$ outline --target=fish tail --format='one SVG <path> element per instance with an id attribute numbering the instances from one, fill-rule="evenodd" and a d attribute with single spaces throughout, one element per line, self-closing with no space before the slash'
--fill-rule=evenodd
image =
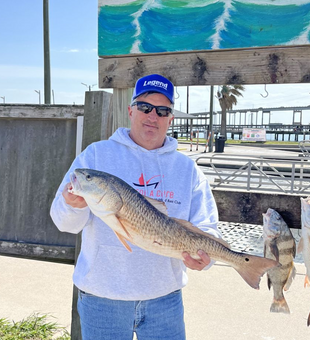
<path id="1" fill-rule="evenodd" d="M 308 276 L 306 273 L 304 281 L 304 288 L 310 287 L 310 281 Z"/>
<path id="2" fill-rule="evenodd" d="M 274 260 L 247 254 L 244 258 L 243 264 L 239 265 L 238 267 L 234 267 L 237 271 L 242 277 L 251 287 L 255 289 L 259 289 L 260 278 L 264 275 L 264 273 L 270 269 L 279 265 L 279 263 Z"/>
<path id="3" fill-rule="evenodd" d="M 270 312 L 281 313 L 290 314 L 290 310 L 286 301 L 284 297 L 278 300 L 274 299 L 274 300 L 270 308 Z"/>

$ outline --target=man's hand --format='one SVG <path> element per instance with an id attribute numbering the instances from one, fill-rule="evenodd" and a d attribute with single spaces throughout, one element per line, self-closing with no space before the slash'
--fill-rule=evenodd
<path id="1" fill-rule="evenodd" d="M 75 195 L 69 192 L 68 190 L 72 188 L 72 187 L 71 183 L 67 183 L 63 190 L 62 194 L 67 204 L 75 208 L 83 208 L 87 206 L 87 204 L 83 197 Z"/>
<path id="2" fill-rule="evenodd" d="M 184 259 L 183 264 L 184 262 L 185 266 L 193 270 L 196 270 L 200 271 L 209 264 L 211 260 L 209 256 L 204 252 L 201 250 L 200 249 L 197 253 L 200 258 L 200 260 L 197 260 L 191 257 L 188 252 L 183 252 L 182 255 Z"/>

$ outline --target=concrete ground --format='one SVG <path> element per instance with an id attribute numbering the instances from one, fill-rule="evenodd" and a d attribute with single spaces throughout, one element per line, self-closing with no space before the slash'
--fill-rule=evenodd
<path id="1" fill-rule="evenodd" d="M 285 293 L 286 298 L 291 311 L 290 315 L 270 313 L 269 310 L 273 294 L 267 289 L 266 276 L 261 279 L 260 290 L 255 290 L 248 286 L 234 269 L 225 265 L 217 263 L 208 271 L 201 272 L 189 271 L 189 282 L 183 291 L 187 334 L 187 340 L 296 340 L 310 339 L 310 327 L 307 327 L 307 318 L 310 311 L 310 289 L 304 289 L 303 284 L 305 273 L 304 264 L 296 263 L 297 275 L 289 291 Z M 58 264 L 0 256 L 0 318 L 6 318 L 10 320 L 19 321 L 34 313 L 48 314 L 52 317 L 52 321 L 70 329 L 71 318 L 72 284 L 71 278 L 73 271 L 73 265 Z"/>
<path id="2" fill-rule="evenodd" d="M 296 264 L 297 275 L 289 291 L 285 293 L 286 299 L 291 311 L 290 315 L 274 313 L 269 312 L 273 294 L 268 290 L 266 276 L 261 279 L 260 290 L 254 290 L 248 286 L 233 268 L 222 265 L 215 265 L 207 272 L 189 272 L 190 281 L 184 291 L 184 302 L 186 313 L 186 319 L 188 340 L 270 340 L 298 340 L 310 338 L 310 330 L 307 326 L 307 320 L 310 309 L 310 289 L 304 289 L 303 284 L 305 269 L 302 264 Z"/>
<path id="3" fill-rule="evenodd" d="M 5 318 L 11 321 L 20 321 L 35 313 L 44 314 L 50 314 L 52 322 L 56 322 L 70 330 L 71 318 L 72 290 L 73 290 L 72 277 L 74 265 L 60 264 L 33 260 L 21 259 L 13 257 L 0 256 L 0 319 Z"/>
<path id="4" fill-rule="evenodd" d="M 197 144 L 193 143 L 191 147 L 189 143 L 179 142 L 178 150 L 181 152 L 194 159 L 206 155 L 212 155 L 214 154 L 228 156 L 231 154 L 238 156 L 249 155 L 254 156 L 267 155 L 288 156 L 295 156 L 297 157 L 302 155 L 302 152 L 298 149 L 298 145 L 292 145 L 285 150 L 278 149 L 280 147 L 275 145 L 273 149 L 271 145 L 256 146 L 252 146 L 240 144 L 225 144 L 224 151 L 223 153 L 218 153 L 214 152 L 216 147 L 213 147 L 213 151 L 209 152 L 206 148 L 204 144 L 200 143 L 197 148 Z M 296 152 L 297 149 L 300 152 Z"/>

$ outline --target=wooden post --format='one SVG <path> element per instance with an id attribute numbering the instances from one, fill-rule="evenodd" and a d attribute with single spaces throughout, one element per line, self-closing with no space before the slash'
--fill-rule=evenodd
<path id="1" fill-rule="evenodd" d="M 210 89 L 210 122 L 209 126 L 212 138 L 211 136 L 211 139 L 209 134 L 208 140 L 208 144 L 209 150 L 207 151 L 212 152 L 213 150 L 213 137 L 213 109 L 214 103 L 213 105 L 214 93 L 214 86 L 211 86 Z"/>
<path id="2" fill-rule="evenodd" d="M 191 128 L 190 133 L 190 151 L 192 151 L 193 136 L 193 131 Z"/>
<path id="3" fill-rule="evenodd" d="M 209 131 L 207 139 L 205 144 L 205 148 L 204 152 L 205 154 L 208 147 L 210 144 L 209 143 L 211 135 L 212 134 L 211 131 Z M 209 146 L 209 152 L 213 151 L 212 150 L 212 148 L 211 150 Z"/>
<path id="4" fill-rule="evenodd" d="M 49 1 L 47 0 L 43 0 L 43 26 L 44 48 L 44 104 L 51 104 L 51 84 L 50 63 L 50 53 L 49 32 Z"/>
<path id="5" fill-rule="evenodd" d="M 131 89 L 114 89 L 113 95 L 104 91 L 92 91 L 86 92 L 85 98 L 84 115 L 84 121 L 82 147 L 82 151 L 90 144 L 97 141 L 108 139 L 118 127 L 129 127 L 130 123 L 128 115 L 128 106 L 130 103 L 133 90 Z M 81 340 L 81 330 L 79 317 L 77 309 L 78 289 L 74 286 L 73 291 L 72 314 L 71 337 L 72 340 Z M 75 264 L 81 248 L 81 233 L 77 236 L 75 256 Z"/>
<path id="6" fill-rule="evenodd" d="M 83 132 L 82 149 L 84 149 L 90 144 L 97 141 L 108 139 L 117 128 L 121 126 L 128 127 L 129 121 L 127 107 L 131 101 L 125 99 L 131 97 L 132 90 L 123 89 L 115 91 L 113 95 L 104 91 L 92 91 L 86 92 L 85 98 L 84 117 L 84 125 Z M 73 293 L 72 314 L 71 337 L 72 340 L 82 340 L 79 316 L 77 310 L 78 290 L 74 285 Z M 76 261 L 80 251 L 81 245 L 81 234 L 78 234 L 76 245 L 75 261 Z M 118 99 L 123 97 L 123 100 Z"/>
<path id="7" fill-rule="evenodd" d="M 130 127 L 130 122 L 128 112 L 128 105 L 130 105 L 133 91 L 132 87 L 128 89 L 113 89 L 113 122 L 112 129 L 113 127 L 113 132 L 119 127 Z"/>
<path id="8" fill-rule="evenodd" d="M 196 133 L 196 151 L 198 151 L 199 141 L 199 130 L 197 130 Z"/>

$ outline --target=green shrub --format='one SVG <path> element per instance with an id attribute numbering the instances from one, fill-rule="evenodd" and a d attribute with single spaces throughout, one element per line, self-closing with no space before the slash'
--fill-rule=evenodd
<path id="1" fill-rule="evenodd" d="M 18 322 L 10 322 L 6 319 L 0 319 L 0 340 L 47 340 L 51 339 L 58 340 L 69 340 L 71 339 L 70 335 L 65 328 L 61 327 L 55 323 L 49 322 L 47 315 L 42 315 L 34 314 L 23 320 Z"/>

